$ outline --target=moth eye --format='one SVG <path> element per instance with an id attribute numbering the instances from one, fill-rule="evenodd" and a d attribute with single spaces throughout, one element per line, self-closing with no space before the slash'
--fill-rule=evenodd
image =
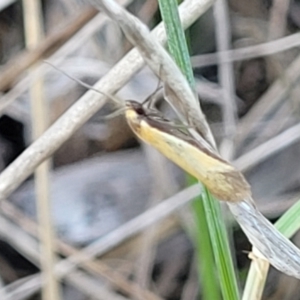
<path id="1" fill-rule="evenodd" d="M 144 115 L 144 109 L 140 107 L 138 108 L 135 109 L 135 110 L 138 115 Z"/>

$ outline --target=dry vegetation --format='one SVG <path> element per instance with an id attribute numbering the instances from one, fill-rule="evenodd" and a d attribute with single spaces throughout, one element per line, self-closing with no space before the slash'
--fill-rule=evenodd
<path id="1" fill-rule="evenodd" d="M 56 279 L 59 278 L 60 299 L 141 299 L 175 299 L 192 300 L 201 297 L 192 242 L 187 233 L 193 224 L 189 207 L 185 205 L 197 195 L 198 189 L 194 187 L 178 192 L 185 187 L 184 174 L 176 167 L 145 145 L 140 145 L 129 129 L 122 115 L 107 121 L 102 117 L 116 110 L 116 105 L 109 101 L 105 106 L 102 98 L 101 111 L 96 109 L 95 99 L 90 101 L 90 111 L 78 122 L 75 134 L 62 132 L 57 127 L 53 134 L 59 139 L 61 135 L 69 138 L 38 171 L 35 188 L 31 176 L 15 191 L 22 180 L 17 179 L 2 196 L 0 220 L 0 299 L 40 299 L 42 276 L 53 283 L 51 300 L 55 299 Z M 299 97 L 300 57 L 298 51 L 299 42 L 300 8 L 298 1 L 276 0 L 229 0 L 227 14 L 218 6 L 208 10 L 188 31 L 197 88 L 203 108 L 223 156 L 231 160 L 238 169 L 242 170 L 252 186 L 254 198 L 261 212 L 271 220 L 275 220 L 300 198 L 300 170 L 298 162 L 300 151 L 300 112 Z M 51 124 L 56 120 L 86 92 L 84 88 L 42 61 L 47 59 L 71 75 L 92 85 L 108 72 L 132 48 L 118 26 L 101 13 L 74 0 L 44 0 L 40 21 L 25 30 L 24 24 L 27 1 L 22 3 L 13 1 L 6 5 L 0 1 L 0 57 L 1 61 L 0 88 L 2 95 L 0 102 L 0 167 L 2 171 Z M 299 299 L 300 287 L 297 280 L 271 269 L 264 293 L 264 299 Z M 158 80 L 148 68 L 144 68 L 129 81 L 118 93 L 118 98 L 142 101 L 156 89 Z M 119 1 L 151 28 L 157 25 L 160 19 L 156 1 L 152 0 Z M 250 245 L 235 223 L 231 221 L 239 273 L 242 278 L 250 265 L 245 251 L 250 251 Z M 114 85 L 124 86 L 126 79 L 119 79 L 119 73 L 135 73 L 143 64 L 133 54 L 133 63 L 127 62 L 122 69 L 116 68 L 104 84 L 107 93 L 113 92 Z M 172 116 L 170 109 L 161 100 L 161 110 Z M 41 205 L 49 198 L 52 215 L 47 224 L 50 207 Z M 55 257 L 43 247 L 55 248 Z M 293 239 L 296 244 L 300 242 L 297 234 Z M 51 274 L 56 259 L 55 276 Z M 29 20 L 34 13 L 29 7 Z M 45 28 L 44 36 L 38 32 Z M 22 179 L 30 175 L 30 170 Z"/>

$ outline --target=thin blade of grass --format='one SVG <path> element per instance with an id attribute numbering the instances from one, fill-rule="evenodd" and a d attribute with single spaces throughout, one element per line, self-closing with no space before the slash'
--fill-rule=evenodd
<path id="1" fill-rule="evenodd" d="M 167 41 L 168 49 L 171 55 L 174 59 L 184 75 L 185 75 L 190 85 L 194 88 L 195 84 L 190 58 L 187 45 L 185 38 L 184 32 L 182 28 L 178 12 L 177 4 L 175 0 L 158 0 L 161 14 L 163 20 L 167 35 Z"/>
<path id="2" fill-rule="evenodd" d="M 291 238 L 300 228 L 300 200 L 299 200 L 288 210 L 287 210 L 275 224 L 275 227 L 283 234 L 288 238 Z"/>
<path id="3" fill-rule="evenodd" d="M 201 232 L 201 238 L 210 236 L 211 241 L 222 292 L 224 299 L 239 299 L 238 285 L 236 279 L 225 227 L 221 214 L 220 205 L 210 194 L 205 188 L 202 197 L 194 201 L 193 208 L 196 224 L 202 228 L 196 228 L 196 233 Z M 183 30 L 179 18 L 176 0 L 159 0 L 159 4 L 163 20 L 166 28 L 169 51 L 192 87 L 194 89 L 194 79 L 187 46 Z M 204 247 L 201 247 L 201 241 L 198 234 L 195 242 L 199 264 L 201 260 L 205 260 L 209 259 L 210 263 L 205 266 L 198 266 L 198 269 L 202 274 L 201 278 L 209 278 L 210 282 L 207 281 L 203 282 L 203 289 L 207 294 L 203 295 L 205 299 L 218 299 L 218 284 L 214 275 L 214 263 L 212 258 L 207 251 L 205 251 L 206 257 L 203 252 Z M 206 247 L 211 247 L 210 242 L 205 241 Z M 207 293 L 214 293 L 213 296 Z M 208 233 L 203 231 L 208 229 Z"/>
<path id="4" fill-rule="evenodd" d="M 214 259 L 212 246 L 210 238 L 210 234 L 203 201 L 202 196 L 196 197 L 191 204 L 195 223 L 196 225 L 194 229 L 193 240 L 196 251 L 196 255 L 197 269 L 199 276 L 203 299 L 220 299 L 220 290 L 216 272 L 216 268 Z M 191 176 L 187 176 L 189 185 L 197 182 L 197 180 Z"/>

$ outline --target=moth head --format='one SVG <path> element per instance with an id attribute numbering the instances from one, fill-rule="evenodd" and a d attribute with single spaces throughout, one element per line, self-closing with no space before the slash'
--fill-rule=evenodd
<path id="1" fill-rule="evenodd" d="M 143 105 L 135 101 L 130 101 L 129 99 L 125 104 L 125 113 L 127 121 L 129 125 L 136 134 L 138 134 L 140 131 L 141 126 L 141 122 L 144 117 L 146 117 L 146 112 L 144 108 L 143 109 Z"/>

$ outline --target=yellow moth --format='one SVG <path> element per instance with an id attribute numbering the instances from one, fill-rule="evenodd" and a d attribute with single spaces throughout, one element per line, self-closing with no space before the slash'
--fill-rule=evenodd
<path id="1" fill-rule="evenodd" d="M 251 192 L 250 187 L 241 172 L 235 169 L 231 164 L 224 160 L 214 153 L 203 146 L 187 133 L 180 130 L 170 122 L 162 117 L 153 110 L 149 110 L 139 103 L 135 101 L 126 101 L 125 115 L 128 123 L 132 130 L 140 139 L 154 147 L 164 155 L 183 169 L 195 177 L 206 186 L 213 195 L 220 200 L 234 202 L 240 201 L 251 196 Z"/>
<path id="2" fill-rule="evenodd" d="M 238 202 L 251 197 L 251 192 L 250 187 L 241 172 L 235 169 L 232 165 L 204 146 L 187 133 L 180 130 L 170 122 L 162 117 L 156 110 L 148 108 L 145 105 L 135 101 L 126 101 L 125 110 L 125 115 L 128 123 L 132 130 L 140 139 L 156 148 L 156 149 L 183 169 L 195 177 L 208 188 L 213 195 L 220 200 L 232 202 Z M 56 69 L 80 84 L 104 95 L 116 102 L 113 97 L 95 89 L 70 75 L 48 62 L 46 62 Z M 116 115 L 118 111 L 111 115 Z M 148 98 L 144 103 L 148 102 Z"/>

